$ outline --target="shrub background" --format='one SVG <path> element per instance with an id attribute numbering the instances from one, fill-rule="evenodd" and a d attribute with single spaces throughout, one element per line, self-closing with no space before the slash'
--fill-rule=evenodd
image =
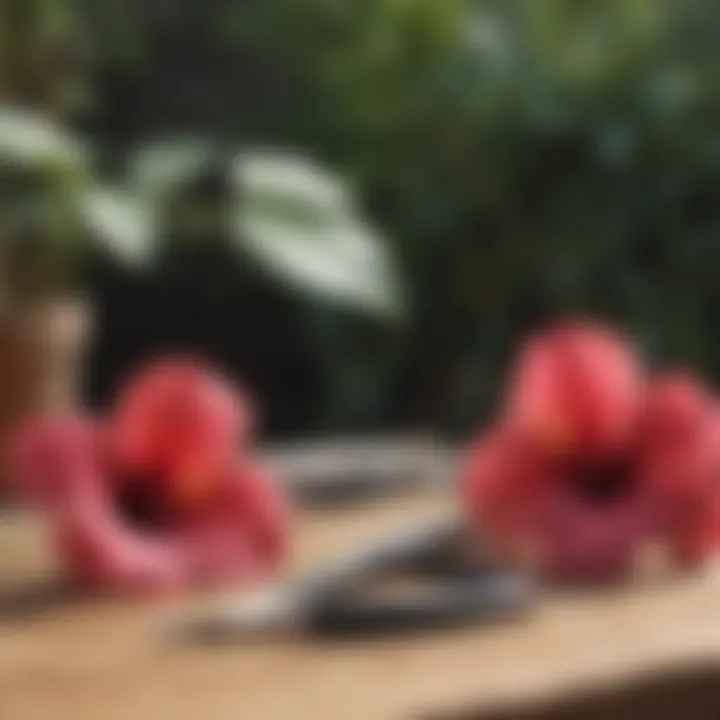
<path id="1" fill-rule="evenodd" d="M 633 331 L 653 363 L 686 362 L 711 379 L 720 376 L 717 318 L 720 311 L 720 91 L 719 6 L 699 0 L 301 0 L 160 0 L 28 1 L 39 13 L 27 27 L 54 12 L 53 33 L 35 34 L 38 58 L 52 50 L 66 62 L 39 63 L 38 78 L 65 71 L 69 91 L 52 103 L 76 103 L 63 111 L 98 140 L 111 174 L 137 142 L 170 134 L 212 133 L 235 141 L 302 148 L 352 177 L 367 208 L 384 227 L 402 268 L 413 315 L 405 328 L 383 326 L 346 312 L 303 302 L 226 259 L 211 242 L 172 254 L 153 278 L 128 277 L 106 259 L 97 257 L 92 276 L 101 311 L 101 331 L 93 356 L 91 398 L 103 403 L 120 374 L 149 351 L 184 344 L 196 345 L 251 382 L 266 405 L 266 427 L 273 434 L 432 424 L 457 432 L 487 417 L 498 395 L 508 355 L 525 331 L 560 313 L 594 313 L 619 321 Z M 19 86 L 36 99 L 60 82 L 20 79 Z M 5 68 L 19 68 L 17 43 L 5 46 Z"/>

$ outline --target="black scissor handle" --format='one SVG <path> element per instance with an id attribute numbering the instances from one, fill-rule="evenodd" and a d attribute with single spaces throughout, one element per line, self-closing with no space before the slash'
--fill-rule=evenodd
<path id="1" fill-rule="evenodd" d="M 445 629 L 516 616 L 530 609 L 534 595 L 532 584 L 526 577 L 509 571 L 495 570 L 481 570 L 473 577 L 464 575 L 455 579 L 443 578 L 441 583 L 422 589 L 414 588 L 399 594 L 361 598 L 344 595 L 337 596 L 316 606 L 310 614 L 308 629 L 313 635 L 325 637 L 343 637 L 397 634 Z"/>

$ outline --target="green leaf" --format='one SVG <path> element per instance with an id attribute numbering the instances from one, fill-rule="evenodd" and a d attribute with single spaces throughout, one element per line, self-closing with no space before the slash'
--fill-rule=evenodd
<path id="1" fill-rule="evenodd" d="M 216 151 L 211 142 L 203 139 L 181 138 L 159 141 L 148 145 L 137 152 L 131 161 L 130 168 L 131 180 L 141 193 L 145 193 L 156 201 L 162 202 L 197 177 L 211 165 Z"/>
<path id="2" fill-rule="evenodd" d="M 82 198 L 81 205 L 82 214 L 94 238 L 109 249 L 112 254 L 129 264 L 137 265 L 147 261 L 154 251 L 156 234 L 157 218 L 154 205 L 146 200 L 142 200 L 136 195 L 122 189 L 103 186 L 95 186 L 88 189 Z"/>
<path id="3" fill-rule="evenodd" d="M 402 310 L 398 279 L 385 242 L 378 231 L 359 217 L 347 183 L 306 159 L 289 156 L 253 152 L 237 159 L 234 175 L 240 201 L 236 210 L 236 234 L 243 250 L 267 272 L 299 290 L 386 317 L 399 317 Z"/>
<path id="4" fill-rule="evenodd" d="M 350 186 L 344 179 L 332 174 L 315 162 L 302 157 L 274 152 L 247 151 L 236 160 L 234 171 L 235 180 L 249 201 L 267 200 L 283 202 L 302 203 L 317 213 L 327 213 L 331 215 L 350 211 L 355 209 Z"/>
<path id="5" fill-rule="evenodd" d="M 80 172 L 85 168 L 88 160 L 88 149 L 71 133 L 48 118 L 21 108 L 10 107 L 0 110 L 0 162 L 13 167 L 62 170 Z"/>

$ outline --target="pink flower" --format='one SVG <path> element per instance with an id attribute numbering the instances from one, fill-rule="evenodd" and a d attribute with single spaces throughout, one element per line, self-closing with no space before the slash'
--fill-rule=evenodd
<path id="1" fill-rule="evenodd" d="M 154 593 L 175 590 L 185 586 L 257 577 L 276 568 L 288 546 L 289 509 L 285 496 L 270 475 L 247 460 L 249 423 L 246 402 L 229 382 L 196 362 L 173 359 L 156 363 L 132 380 L 120 397 L 117 410 L 103 427 L 89 418 L 61 417 L 36 421 L 19 430 L 12 455 L 19 485 L 27 498 L 46 513 L 69 575 L 87 587 L 115 592 Z"/>
<path id="2" fill-rule="evenodd" d="M 712 404 L 703 391 L 688 380 L 674 375 L 647 382 L 637 357 L 625 339 L 604 328 L 576 323 L 557 327 L 532 339 L 526 346 L 511 377 L 507 407 L 498 426 L 472 448 L 462 482 L 464 504 L 475 519 L 511 557 L 530 555 L 541 574 L 568 580 L 591 580 L 615 578 L 629 571 L 636 554 L 646 540 L 660 536 L 678 558 L 704 557 L 715 532 L 718 502 L 709 502 L 720 479 L 716 424 L 710 422 Z"/>
<path id="3" fill-rule="evenodd" d="M 104 453 L 105 433 L 99 423 L 88 417 L 50 417 L 32 421 L 16 431 L 11 445 L 10 458 L 22 496 L 33 505 L 38 506 L 55 517 L 65 515 L 76 497 L 84 497 L 98 491 L 98 477 L 104 473 Z"/>

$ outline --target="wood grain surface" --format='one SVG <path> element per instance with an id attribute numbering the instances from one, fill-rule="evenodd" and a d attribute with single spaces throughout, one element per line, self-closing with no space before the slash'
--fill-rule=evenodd
<path id="1" fill-rule="evenodd" d="M 499 717 L 503 707 L 511 709 L 502 717 L 523 718 L 523 708 L 580 696 L 589 689 L 616 689 L 672 673 L 714 668 L 720 659 L 720 582 L 712 575 L 572 597 L 547 597 L 530 620 L 419 637 L 325 644 L 297 637 L 217 649 L 181 647 L 168 642 L 167 628 L 185 612 L 220 598 L 193 598 L 162 605 L 132 604 L 75 598 L 53 581 L 52 561 L 40 529 L 30 518 L 15 514 L 0 519 L 0 716 L 1 720 L 128 720 L 349 719 Z M 354 510 L 299 516 L 292 573 L 410 518 L 432 515 L 449 501 L 440 495 L 427 494 Z M 578 714 L 573 717 L 624 717 L 616 709 L 608 714 Z M 571 717 L 553 712 L 542 717 Z M 708 687 L 720 687 L 713 676 Z"/>

